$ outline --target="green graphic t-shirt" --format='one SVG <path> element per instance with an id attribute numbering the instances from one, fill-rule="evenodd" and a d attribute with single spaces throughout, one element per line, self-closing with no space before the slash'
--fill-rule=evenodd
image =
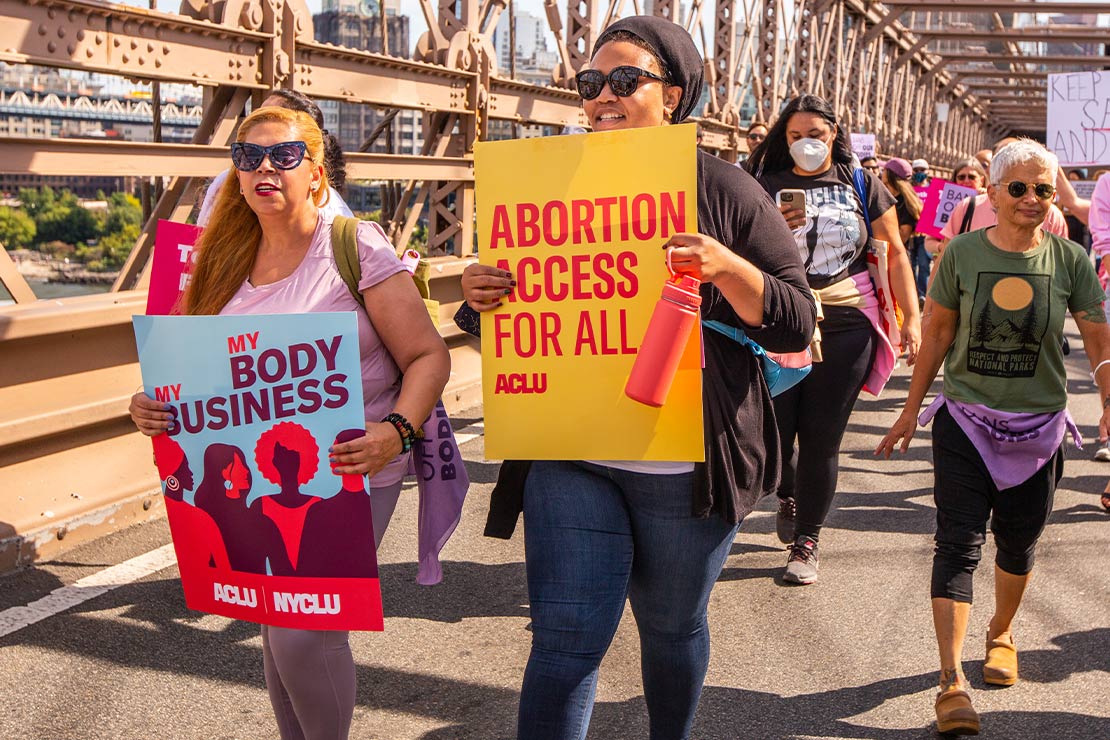
<path id="1" fill-rule="evenodd" d="M 949 398 L 1009 412 L 1056 412 L 1066 407 L 1066 374 L 1061 343 L 1066 309 L 1073 313 L 1096 308 L 1106 299 L 1090 260 L 1078 244 L 1046 232 L 1039 247 L 1019 254 L 998 249 L 986 238 L 987 228 L 955 237 L 945 250 L 929 294 L 939 305 L 959 312 L 957 334 L 945 360 L 944 392 Z"/>

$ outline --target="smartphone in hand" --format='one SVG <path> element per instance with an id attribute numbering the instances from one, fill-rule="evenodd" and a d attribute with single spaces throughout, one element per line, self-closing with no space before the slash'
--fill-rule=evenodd
<path id="1" fill-rule="evenodd" d="M 805 192 L 800 189 L 782 189 L 776 195 L 776 204 L 780 206 L 784 205 L 801 210 L 805 211 Z"/>

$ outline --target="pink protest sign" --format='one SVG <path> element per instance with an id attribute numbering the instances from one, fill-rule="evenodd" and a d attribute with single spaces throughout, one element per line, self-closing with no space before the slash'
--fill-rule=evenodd
<path id="1" fill-rule="evenodd" d="M 927 193 L 923 201 L 923 209 L 916 228 L 917 232 L 939 239 L 943 239 L 942 230 L 948 222 L 955 207 L 968 197 L 976 195 L 977 191 L 973 188 L 962 187 L 951 182 L 939 179 L 932 179 Z"/>
<path id="2" fill-rule="evenodd" d="M 188 268 L 195 260 L 194 246 L 202 231 L 201 227 L 165 220 L 160 220 L 157 227 L 146 314 L 151 315 L 169 315 L 177 312 L 175 307 L 188 282 Z"/>

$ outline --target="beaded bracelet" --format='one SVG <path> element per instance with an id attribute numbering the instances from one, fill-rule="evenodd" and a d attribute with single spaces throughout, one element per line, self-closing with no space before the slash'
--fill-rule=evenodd
<path id="1" fill-rule="evenodd" d="M 416 431 L 408 420 L 401 414 L 394 412 L 381 419 L 383 423 L 389 423 L 393 425 L 397 431 L 401 439 L 403 453 L 404 452 L 410 451 L 417 436 Z"/>

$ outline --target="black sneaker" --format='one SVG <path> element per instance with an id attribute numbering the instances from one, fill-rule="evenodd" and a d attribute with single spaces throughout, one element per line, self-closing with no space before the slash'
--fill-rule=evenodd
<path id="1" fill-rule="evenodd" d="M 818 570 L 818 542 L 812 538 L 804 535 L 797 538 L 789 549 L 789 555 L 783 578 L 785 582 L 803 585 L 807 585 L 816 582 Z"/>
<path id="2" fill-rule="evenodd" d="M 779 541 L 785 544 L 793 542 L 794 538 L 794 530 L 796 511 L 796 500 L 792 497 L 780 498 L 776 519 L 776 533 Z"/>

